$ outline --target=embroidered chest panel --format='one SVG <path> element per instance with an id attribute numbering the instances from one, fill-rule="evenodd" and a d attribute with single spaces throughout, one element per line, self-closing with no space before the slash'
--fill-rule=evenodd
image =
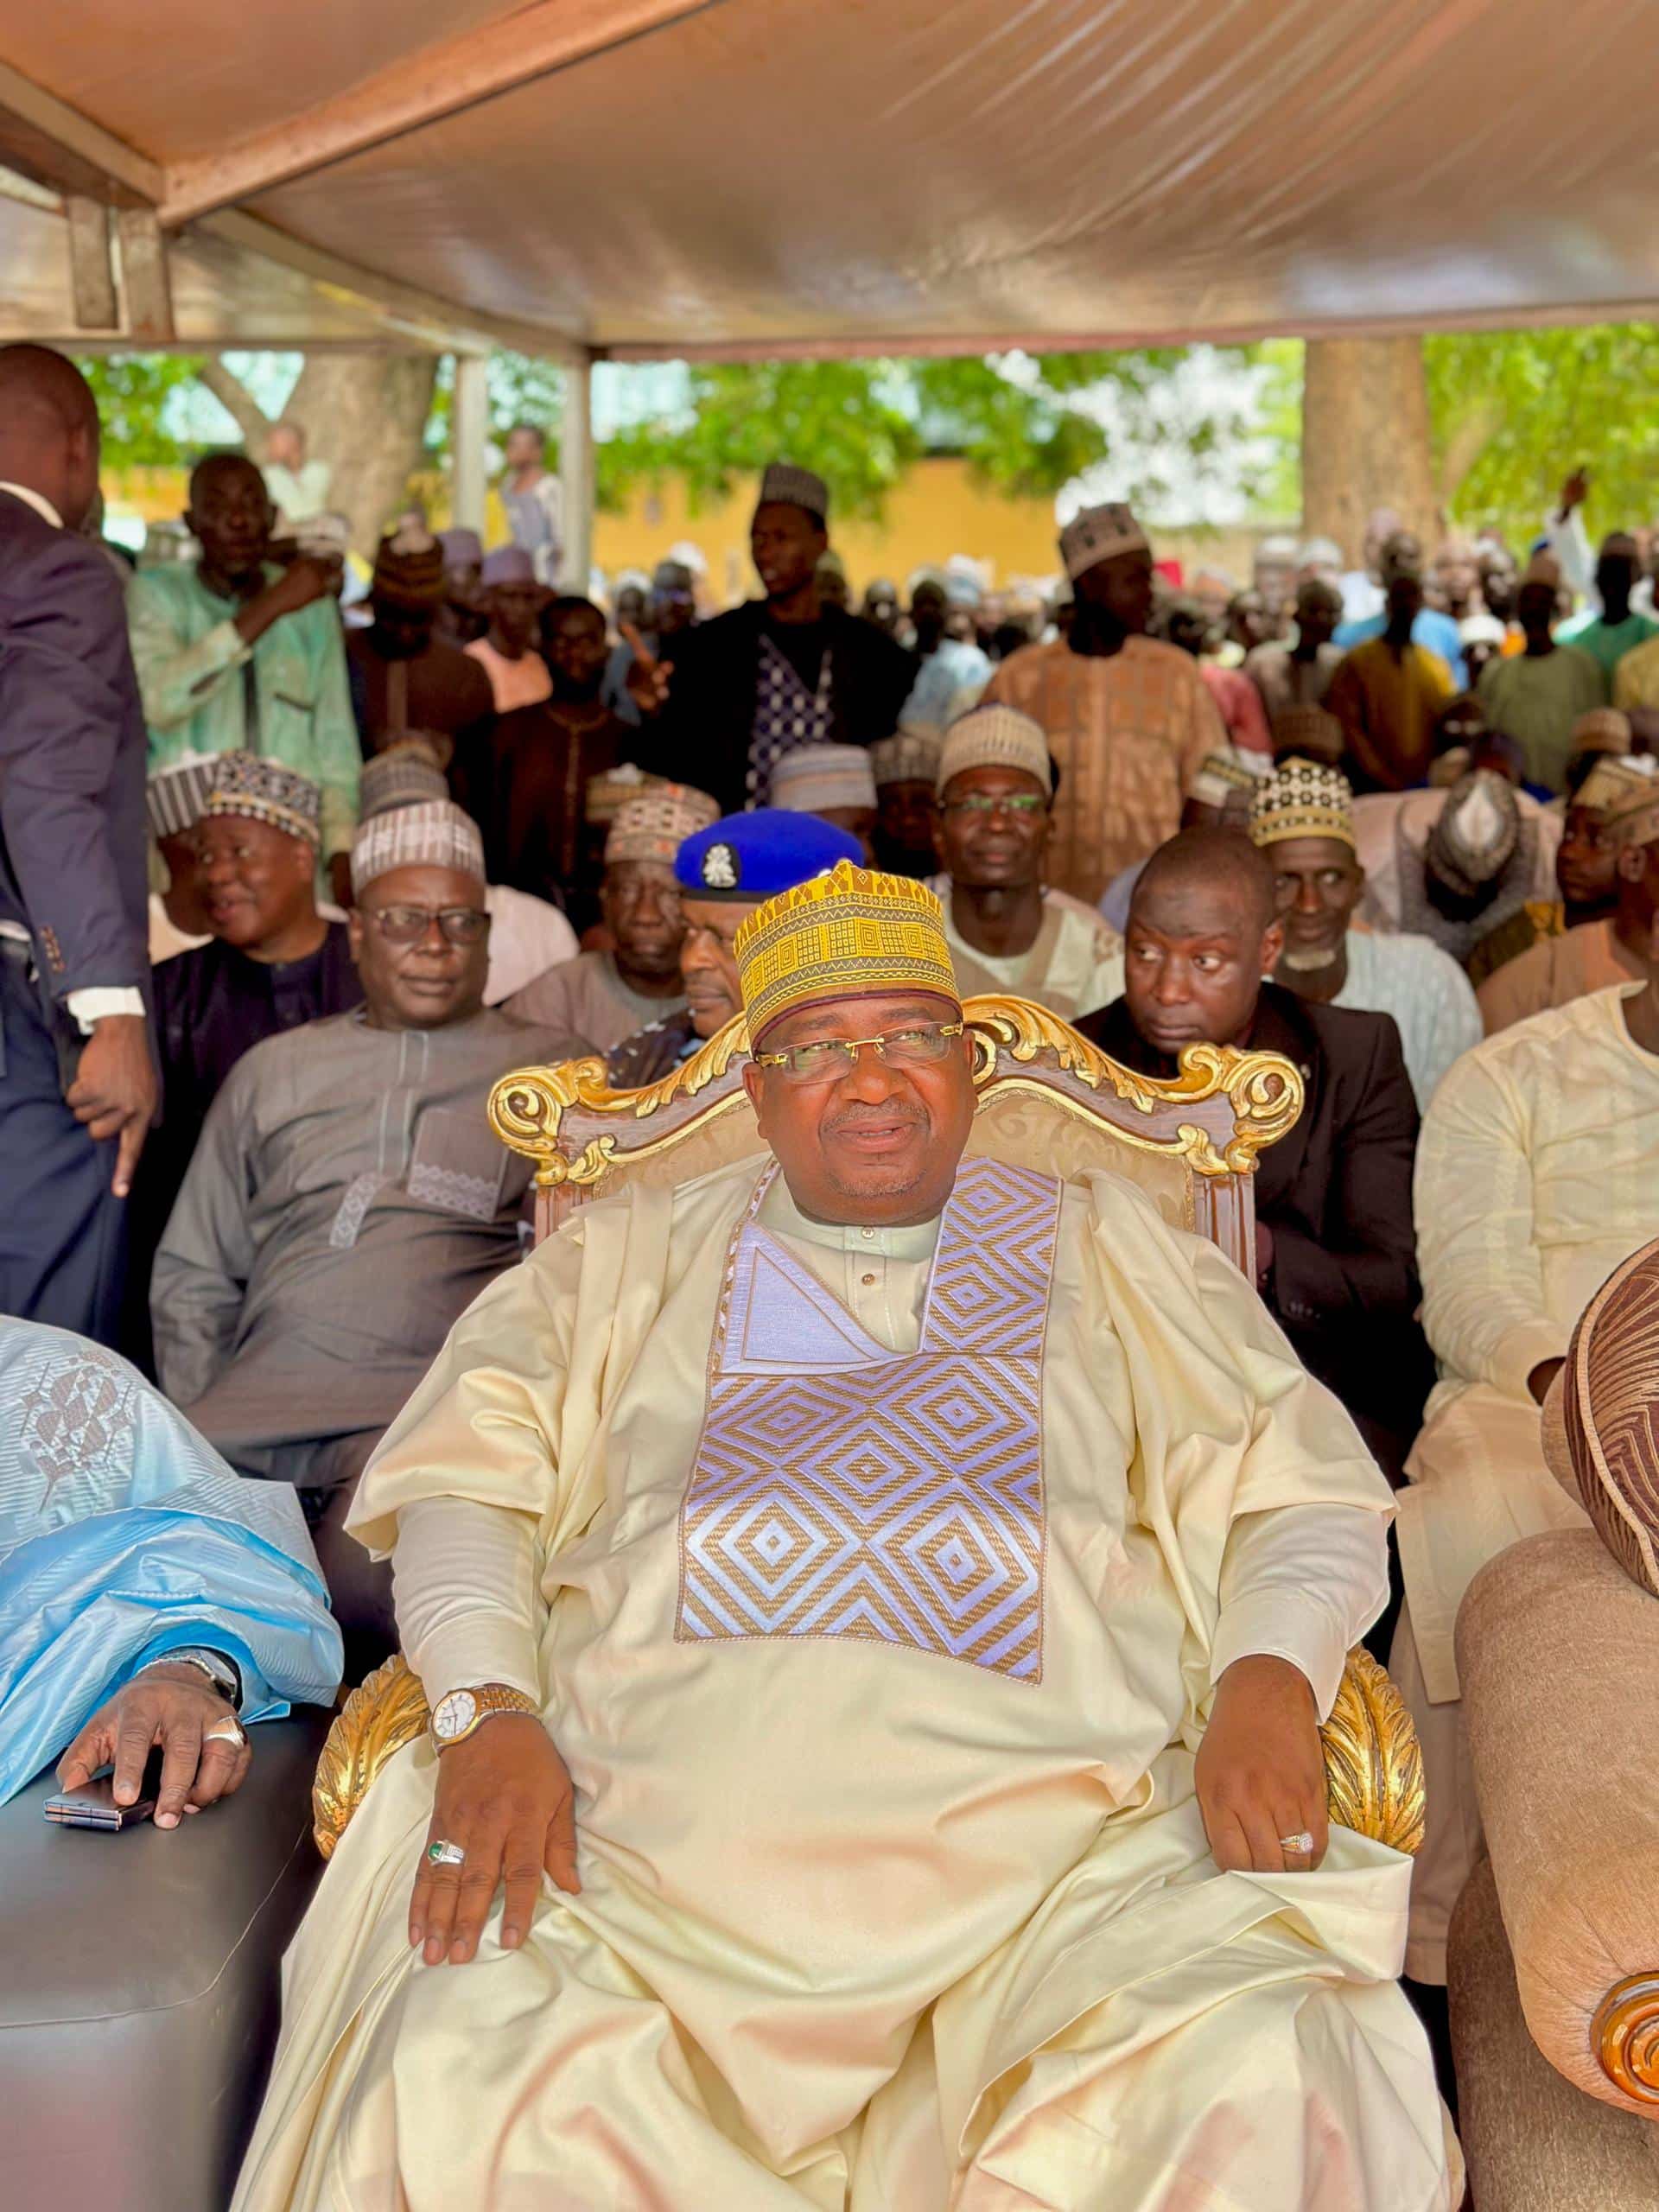
<path id="1" fill-rule="evenodd" d="M 904 1645 L 1034 1683 L 1042 1676 L 1045 1535 L 1042 1449 L 1042 1362 L 1061 1190 L 1054 1179 L 983 1160 L 964 1161 L 941 1226 L 918 1351 L 893 1356 L 750 1217 L 734 1236 L 715 1330 L 708 1412 L 681 1513 L 677 1641 L 844 1637 Z"/>

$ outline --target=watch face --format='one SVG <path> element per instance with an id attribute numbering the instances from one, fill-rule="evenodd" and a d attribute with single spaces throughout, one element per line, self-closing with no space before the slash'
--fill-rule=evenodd
<path id="1" fill-rule="evenodd" d="M 433 1732 L 441 1742 L 453 1740 L 466 1732 L 473 1723 L 477 1714 L 477 1700 L 470 1691 L 460 1690 L 450 1693 L 441 1700 L 433 1715 L 432 1723 Z"/>

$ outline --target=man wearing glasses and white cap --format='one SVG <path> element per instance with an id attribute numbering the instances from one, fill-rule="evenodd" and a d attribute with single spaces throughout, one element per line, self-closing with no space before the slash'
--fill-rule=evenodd
<path id="1" fill-rule="evenodd" d="M 1145 635 L 1152 609 L 1152 558 L 1147 539 L 1128 505 L 1115 502 L 1084 510 L 1060 533 L 1059 553 L 1075 593 L 1075 613 L 1067 637 L 1019 651 L 997 667 L 984 696 L 1030 715 L 1044 729 L 1062 775 L 1049 856 L 1055 886 L 1094 906 L 1119 871 L 1146 856 L 1176 832 L 1184 791 L 1207 755 L 1226 748 L 1227 733 L 1194 659 Z"/>
<path id="2" fill-rule="evenodd" d="M 429 1364 L 455 1319 L 489 1279 L 519 1255 L 518 1217 L 529 1170 L 493 1137 L 484 1110 L 493 1082 L 518 1065 L 569 1058 L 581 1043 L 483 1007 L 489 938 L 480 841 L 474 823 L 449 802 L 435 802 L 375 816 L 359 826 L 353 842 L 351 944 L 365 990 L 362 1007 L 264 1040 L 238 1061 L 213 1102 L 156 1261 L 151 1299 L 157 1366 L 165 1392 L 238 1471 L 294 1483 L 302 1491 L 343 1629 L 389 1624 L 389 1586 L 340 1535 L 339 1524 L 367 1452 Z"/>

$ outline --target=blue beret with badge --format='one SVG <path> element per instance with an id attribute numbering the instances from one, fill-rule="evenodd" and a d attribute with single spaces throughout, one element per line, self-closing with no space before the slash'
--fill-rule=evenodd
<path id="1" fill-rule="evenodd" d="M 685 839 L 678 848 L 675 863 L 676 877 L 685 893 L 702 899 L 760 902 L 832 868 L 842 859 L 863 865 L 863 847 L 849 833 L 814 816 L 774 809 L 760 809 L 723 817 Z"/>

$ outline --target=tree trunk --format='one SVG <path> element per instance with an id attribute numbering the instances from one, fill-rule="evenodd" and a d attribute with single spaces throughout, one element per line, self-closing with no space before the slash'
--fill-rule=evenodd
<path id="1" fill-rule="evenodd" d="M 1420 337 L 1312 340 L 1306 345 L 1303 410 L 1304 522 L 1307 535 L 1335 539 L 1350 566 L 1359 566 L 1367 518 L 1377 508 L 1393 508 L 1430 549 L 1440 533 L 1427 389 Z"/>
<path id="2" fill-rule="evenodd" d="M 308 356 L 283 411 L 283 419 L 298 423 L 307 431 L 308 456 L 328 462 L 334 471 L 327 505 L 350 518 L 353 548 L 372 557 L 379 537 L 405 500 L 410 477 L 420 466 L 434 393 L 438 357 L 429 353 L 360 354 L 341 352 Z M 210 359 L 203 368 L 203 380 L 235 418 L 251 460 L 263 464 L 271 421 L 222 360 Z"/>

